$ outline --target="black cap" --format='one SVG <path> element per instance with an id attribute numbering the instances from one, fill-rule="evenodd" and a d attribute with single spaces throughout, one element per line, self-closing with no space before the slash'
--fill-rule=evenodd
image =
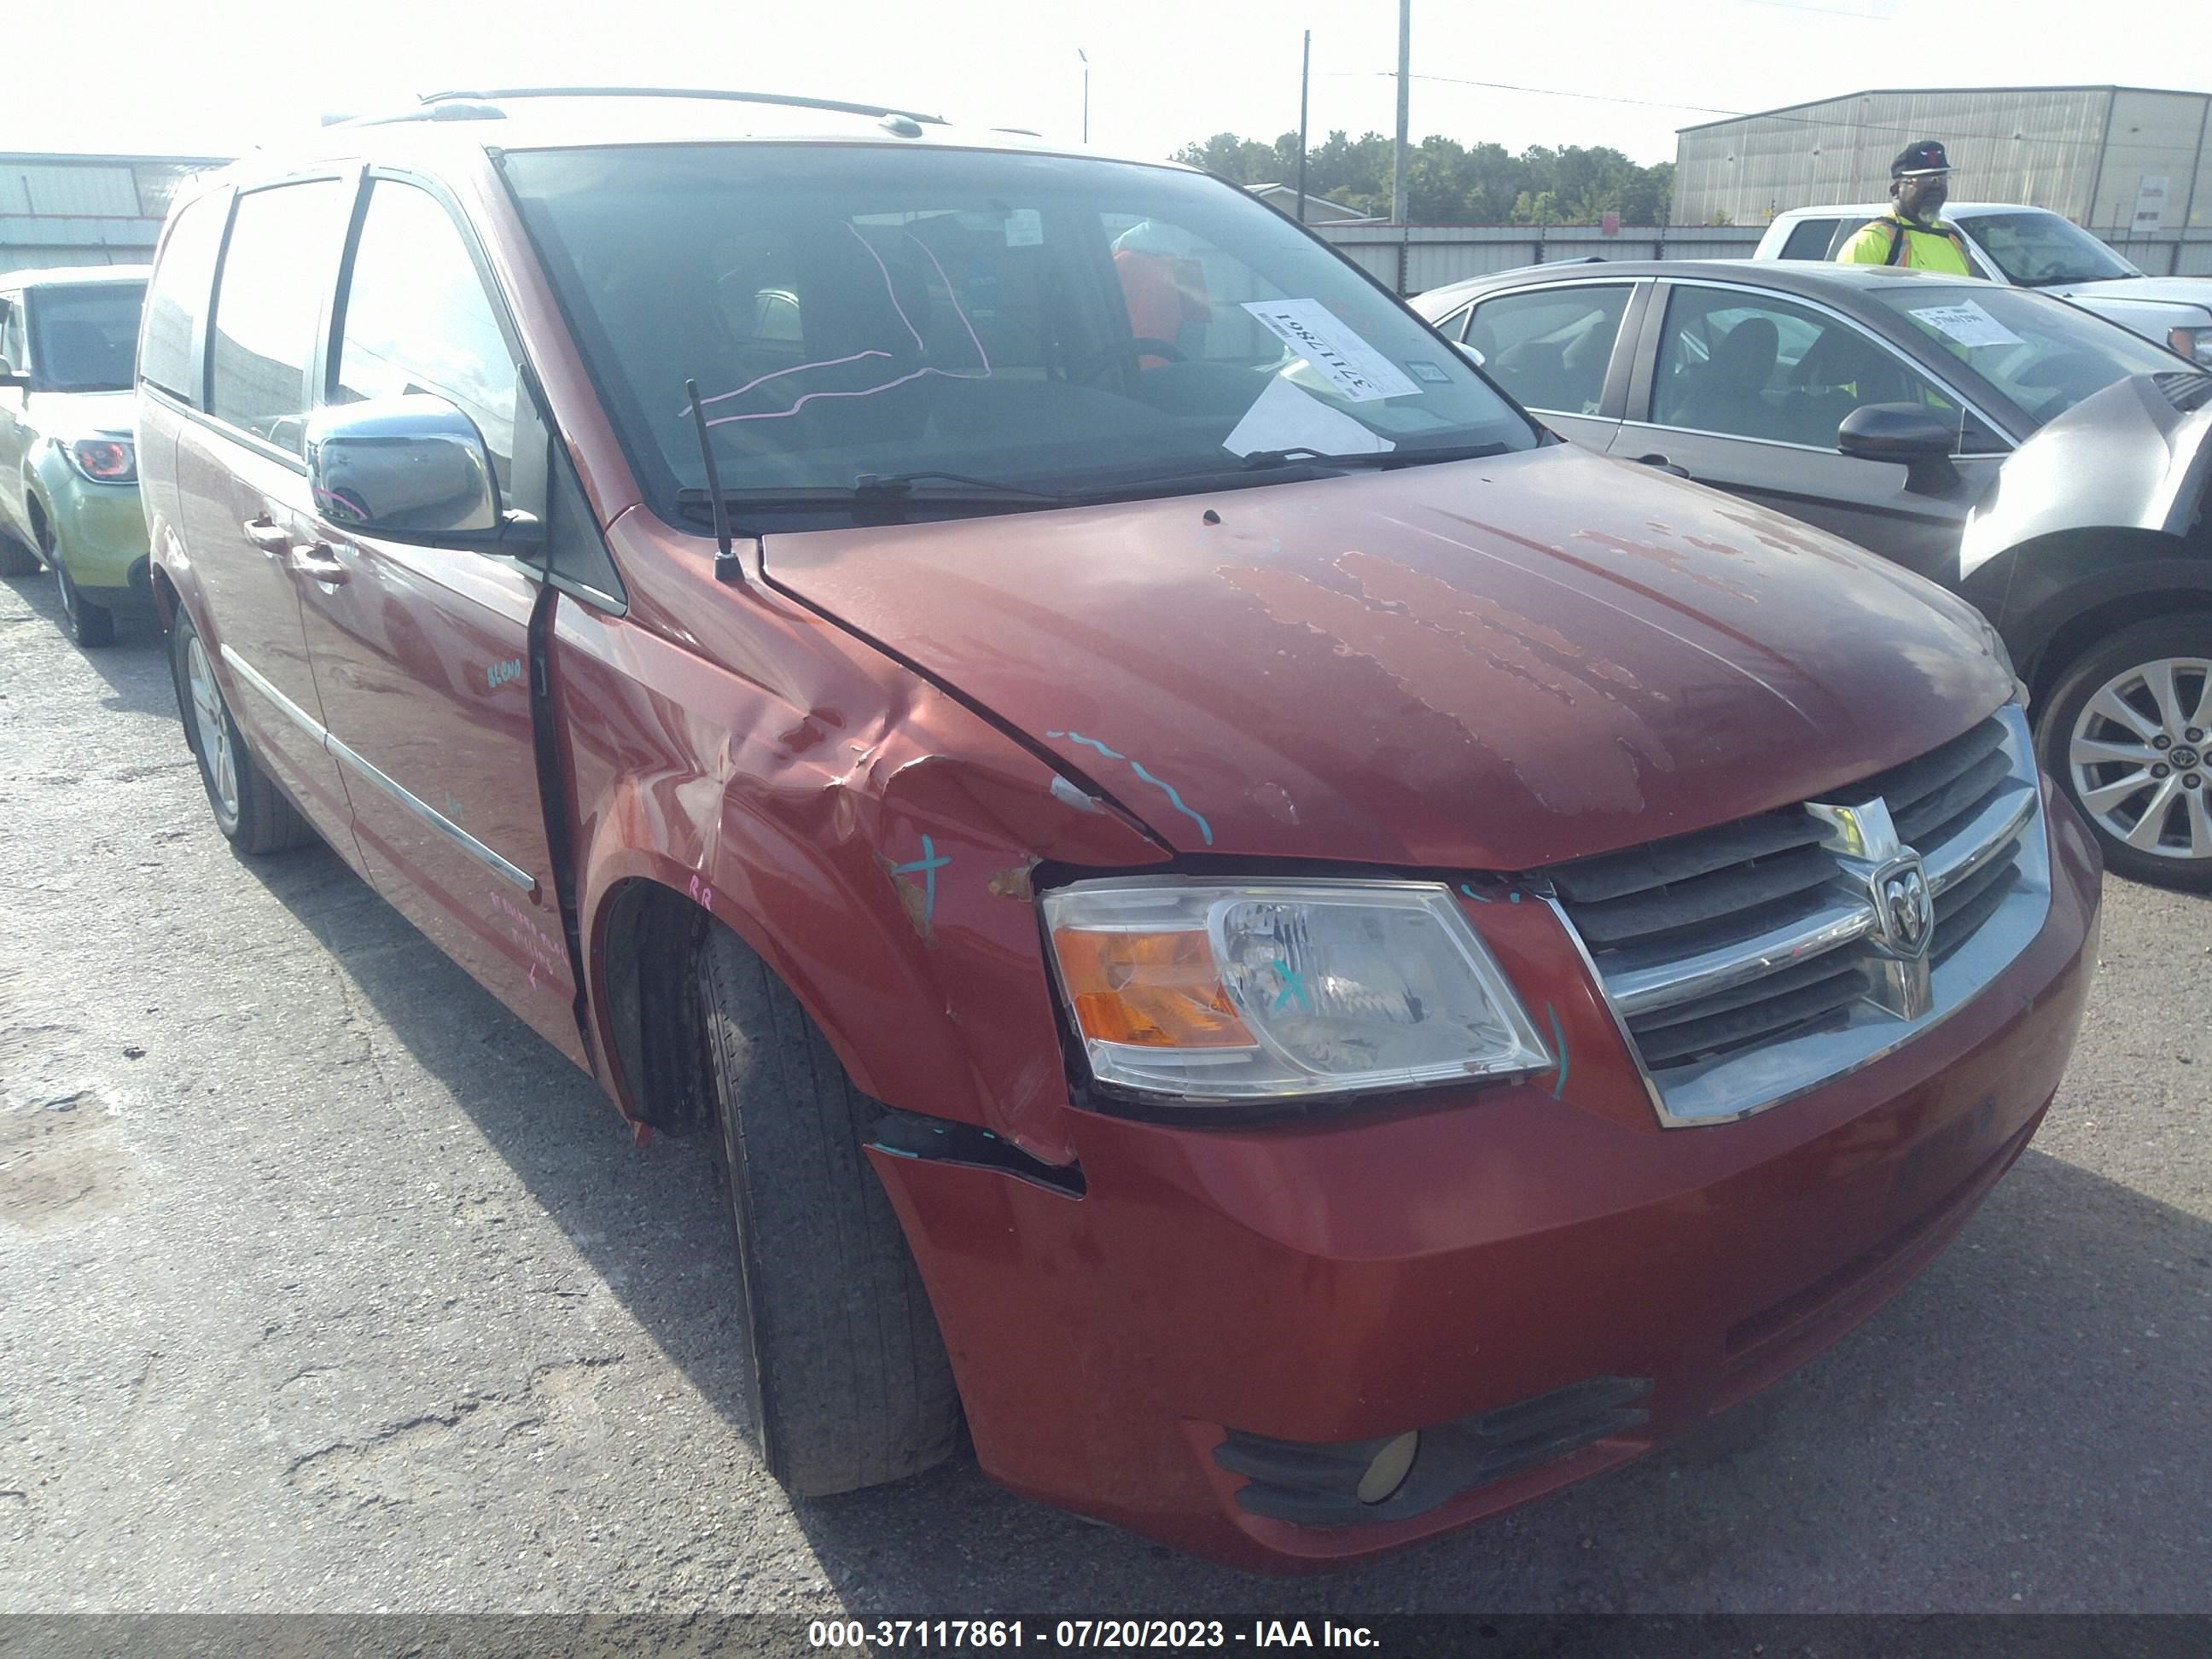
<path id="1" fill-rule="evenodd" d="M 1941 142 L 1929 140 L 1917 142 L 1905 149 L 1893 161 L 1890 171 L 1892 179 L 1949 172 L 1951 167 Z"/>

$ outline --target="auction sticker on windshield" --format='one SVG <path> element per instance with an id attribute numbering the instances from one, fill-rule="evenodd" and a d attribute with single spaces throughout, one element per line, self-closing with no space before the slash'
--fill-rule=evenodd
<path id="1" fill-rule="evenodd" d="M 1303 356 L 1349 402 L 1361 402 L 1419 394 L 1420 388 L 1318 301 L 1309 298 L 1243 302 L 1244 309 Z"/>
<path id="2" fill-rule="evenodd" d="M 1970 300 L 1953 306 L 1912 308 L 1910 314 L 1924 326 L 1936 331 L 1959 344 L 1969 347 L 2016 345 L 2024 343 L 1977 302 Z"/>

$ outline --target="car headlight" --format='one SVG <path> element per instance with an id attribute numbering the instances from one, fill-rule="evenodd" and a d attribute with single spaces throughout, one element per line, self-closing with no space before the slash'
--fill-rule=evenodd
<path id="1" fill-rule="evenodd" d="M 1384 1091 L 1543 1071 L 1553 1064 L 1505 975 L 1443 885 L 1413 882 L 1230 880 L 1138 877 L 1084 882 L 1044 893 L 1042 903 L 1057 980 L 1098 1082 L 1148 1094 L 1228 1103 Z"/>
<path id="2" fill-rule="evenodd" d="M 73 440 L 62 446 L 72 465 L 87 479 L 103 483 L 123 483 L 137 482 L 135 447 L 130 439 L 103 435 Z"/>
<path id="3" fill-rule="evenodd" d="M 2212 367 L 2212 326 L 2174 327 L 2167 335 L 2167 343 L 2175 352 L 2197 363 Z"/>

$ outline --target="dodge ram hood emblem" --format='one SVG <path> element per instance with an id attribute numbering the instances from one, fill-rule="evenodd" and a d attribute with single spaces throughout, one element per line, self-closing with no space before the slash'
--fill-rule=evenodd
<path id="1" fill-rule="evenodd" d="M 1881 946 L 1891 954 L 1907 960 L 1924 957 L 1930 945 L 1934 927 L 1933 896 L 1918 853 L 1908 851 L 1878 868 L 1869 879 Z"/>

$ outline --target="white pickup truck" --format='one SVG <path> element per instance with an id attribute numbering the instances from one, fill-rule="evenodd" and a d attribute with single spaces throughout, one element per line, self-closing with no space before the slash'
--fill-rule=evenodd
<path id="1" fill-rule="evenodd" d="M 2052 210 L 2017 204 L 1952 203 L 1942 216 L 1966 240 L 1975 275 L 2001 283 L 2039 289 L 2096 313 L 2202 365 L 2212 366 L 2212 276 L 2148 276 L 2094 236 Z M 1753 258 L 1762 259 L 1828 260 L 1863 224 L 1890 211 L 1887 203 L 1802 207 L 1781 213 L 1768 226 Z"/>

